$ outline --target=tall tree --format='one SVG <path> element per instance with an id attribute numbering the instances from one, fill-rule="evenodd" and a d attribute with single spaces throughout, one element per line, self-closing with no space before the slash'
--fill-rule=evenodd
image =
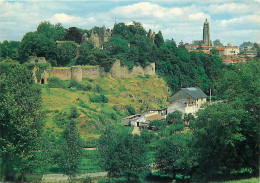
<path id="1" fill-rule="evenodd" d="M 64 37 L 66 33 L 66 29 L 59 23 L 58 23 L 54 25 L 52 24 L 48 21 L 44 21 L 39 24 L 37 28 L 37 32 L 44 35 L 49 39 L 53 39 L 55 41 L 63 41 L 64 39 Z"/>
<path id="2" fill-rule="evenodd" d="M 35 171 L 35 160 L 39 145 L 39 138 L 42 132 L 42 126 L 40 108 L 41 110 L 41 91 L 34 82 L 33 79 L 32 72 L 22 65 L 15 63 L 2 63 L 0 66 L 0 144 L 1 166 L 1 176 L 3 181 L 8 174 L 12 171 L 14 167 L 20 172 L 21 172 L 23 177 L 25 173 Z"/>
<path id="3" fill-rule="evenodd" d="M 82 41 L 82 36 L 80 32 L 81 31 L 78 31 L 76 27 L 70 27 L 67 31 L 66 35 L 65 36 L 65 40 L 72 41 L 73 41 L 78 44 L 80 44 Z"/>
<path id="4" fill-rule="evenodd" d="M 81 140 L 80 136 L 76 123 L 75 119 L 71 119 L 69 123 L 66 126 L 63 132 L 62 139 L 63 137 L 62 150 L 62 155 L 61 159 L 59 163 L 61 168 L 62 168 L 64 173 L 69 176 L 70 180 L 79 172 L 80 165 L 82 158 L 83 149 L 81 145 Z"/>
<path id="5" fill-rule="evenodd" d="M 73 58 L 75 58 L 77 54 L 77 44 L 75 42 L 71 41 L 64 41 L 66 42 L 62 42 L 59 46 L 58 44 L 57 51 L 57 61 L 58 65 L 65 66 L 69 64 Z"/>
<path id="6" fill-rule="evenodd" d="M 41 34 L 37 32 L 29 32 L 25 34 L 21 42 L 21 47 L 19 53 L 19 61 L 22 63 L 27 61 L 29 57 L 29 56 L 33 56 L 44 57 L 48 60 L 49 59 L 55 59 L 56 57 L 56 44 L 54 40 L 52 39 L 47 38 L 44 34 Z"/>
<path id="7" fill-rule="evenodd" d="M 18 51 L 20 47 L 20 44 L 22 44 L 18 41 L 3 41 L 0 45 L 0 59 L 1 57 L 4 58 L 10 58 L 14 60 L 18 58 Z"/>
<path id="8" fill-rule="evenodd" d="M 104 170 L 108 171 L 109 176 L 114 177 L 126 177 L 130 180 L 136 180 L 144 178 L 147 173 L 149 172 L 148 157 L 147 155 L 148 151 L 147 147 L 145 143 L 140 136 L 130 134 L 126 132 L 120 132 L 114 129 L 113 127 L 109 126 L 104 131 L 100 138 L 98 148 L 100 155 L 100 164 L 104 169 Z"/>

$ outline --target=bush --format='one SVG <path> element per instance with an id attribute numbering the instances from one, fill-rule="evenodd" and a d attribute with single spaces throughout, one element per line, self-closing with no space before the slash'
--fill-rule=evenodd
<path id="1" fill-rule="evenodd" d="M 41 73 L 38 69 L 35 73 L 37 80 L 37 82 L 40 82 L 41 80 Z"/>
<path id="2" fill-rule="evenodd" d="M 85 141 L 83 147 L 84 148 L 96 148 L 97 146 L 98 139 L 91 139 L 93 140 Z"/>
<path id="3" fill-rule="evenodd" d="M 67 86 L 65 82 L 56 77 L 52 77 L 48 79 L 48 84 L 49 88 L 65 88 L 63 89 L 67 88 Z"/>
<path id="4" fill-rule="evenodd" d="M 77 107 L 73 106 L 71 109 L 70 113 L 69 118 L 70 119 L 74 118 L 75 119 L 79 117 L 80 115 L 77 110 Z"/>
<path id="5" fill-rule="evenodd" d="M 136 113 L 135 109 L 131 106 L 130 105 L 126 105 L 126 108 L 131 115 L 137 114 Z"/>
<path id="6" fill-rule="evenodd" d="M 89 85 L 85 85 L 78 82 L 77 80 L 73 79 L 71 80 L 70 81 L 68 87 L 69 88 L 75 88 L 79 90 L 82 90 L 87 91 L 91 90 L 91 85 L 87 84 Z"/>
<path id="7" fill-rule="evenodd" d="M 102 103 L 107 103 L 109 101 L 108 97 L 107 97 L 103 95 L 93 95 L 95 96 L 90 96 L 90 98 L 89 98 L 91 102 Z"/>
<path id="8" fill-rule="evenodd" d="M 95 90 L 96 92 L 101 93 L 103 90 L 101 86 L 100 85 L 96 85 Z"/>

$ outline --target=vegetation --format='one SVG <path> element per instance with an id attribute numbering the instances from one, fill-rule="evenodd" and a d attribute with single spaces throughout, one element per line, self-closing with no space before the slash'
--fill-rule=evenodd
<path id="1" fill-rule="evenodd" d="M 78 130 L 76 126 L 76 123 L 74 119 L 71 119 L 71 120 L 66 126 L 64 130 L 63 135 L 64 143 L 62 143 L 62 157 L 59 162 L 60 166 L 63 170 L 64 173 L 70 177 L 70 179 L 78 173 L 79 173 L 80 164 L 82 159 L 82 153 L 83 149 L 82 148 L 80 135 Z M 76 118 L 73 114 L 71 118 Z"/>
<path id="2" fill-rule="evenodd" d="M 11 177 L 18 172 L 22 182 L 26 173 L 64 173 L 72 177 L 78 173 L 109 171 L 109 177 L 99 182 L 122 181 L 143 181 L 151 171 L 159 176 L 167 176 L 174 180 L 205 182 L 214 181 L 224 177 L 233 177 L 242 175 L 259 176 L 259 153 L 258 149 L 259 139 L 258 127 L 259 115 L 259 82 L 260 61 L 256 58 L 249 62 L 225 66 L 217 55 L 216 50 L 212 50 L 211 55 L 200 52 L 188 52 L 182 42 L 177 46 L 174 41 L 164 41 L 162 33 L 157 33 L 152 41 L 140 22 L 133 22 L 130 26 L 123 23 L 115 24 L 113 34 L 101 49 L 97 48 L 90 41 L 82 42 L 82 34 L 89 36 L 91 31 L 72 27 L 67 30 L 59 24 L 53 25 L 48 22 L 41 22 L 35 32 L 27 32 L 20 42 L 5 41 L 0 44 L 0 82 L 0 150 L 1 180 L 5 181 L 6 177 Z M 82 65 L 102 65 L 108 72 L 115 59 L 120 59 L 123 65 L 127 65 L 130 69 L 137 65 L 146 66 L 152 62 L 156 64 L 158 76 L 149 76 L 118 80 L 111 78 L 84 79 L 81 83 L 75 80 L 63 81 L 57 78 L 50 78 L 47 85 L 35 85 L 31 70 L 37 65 L 36 77 L 39 82 L 41 70 L 49 68 L 49 64 L 42 65 L 26 63 L 22 65 L 12 61 L 17 59 L 21 63 L 27 62 L 29 56 L 44 57 L 53 65 L 63 66 Z M 119 120 L 127 115 L 132 115 L 151 108 L 161 108 L 167 106 L 168 88 L 174 93 L 179 87 L 197 86 L 207 93 L 210 87 L 215 95 L 215 102 L 210 104 L 196 114 L 196 118 L 189 114 L 184 115 L 177 111 L 169 114 L 165 120 L 151 122 L 147 129 L 143 130 L 140 135 L 132 135 L 131 128 L 122 128 Z M 95 26 L 92 31 L 97 33 L 102 30 Z M 83 150 L 83 146 L 89 148 L 98 148 L 93 150 Z M 215 45 L 221 45 L 220 40 L 216 40 Z M 256 43 L 255 47 L 260 48 Z"/>
<path id="3" fill-rule="evenodd" d="M 141 137 L 137 135 L 133 135 L 128 133 L 124 130 L 125 131 L 117 131 L 110 126 L 108 126 L 104 131 L 100 137 L 98 149 L 100 154 L 100 162 L 101 166 L 104 170 L 108 171 L 109 177 L 125 177 L 129 180 L 135 180 L 143 179 L 149 173 L 148 149 Z"/>
<path id="4" fill-rule="evenodd" d="M 41 108 L 41 98 L 39 95 L 41 92 L 38 86 L 33 82 L 32 72 L 25 67 L 17 63 L 7 63 L 3 64 L 0 64 L 0 115 L 0 133 L 1 177 L 3 182 L 15 167 L 21 174 L 21 180 L 23 181 L 25 173 L 33 172 L 37 165 L 36 154 L 39 148 L 39 142 L 42 131 L 42 120 L 40 112 Z"/>

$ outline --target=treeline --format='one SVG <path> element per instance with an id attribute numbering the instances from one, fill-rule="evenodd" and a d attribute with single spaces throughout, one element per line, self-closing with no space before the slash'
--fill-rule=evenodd
<path id="1" fill-rule="evenodd" d="M 123 23 L 118 23 L 114 25 L 111 36 L 108 41 L 103 44 L 103 49 L 96 48 L 91 40 L 83 41 L 82 37 L 85 32 L 89 38 L 92 31 L 95 33 L 101 32 L 101 28 L 95 27 L 91 30 L 87 30 L 73 27 L 66 29 L 60 24 L 53 25 L 48 22 L 41 22 L 36 31 L 26 33 L 21 41 L 5 41 L 0 44 L 0 59 L 3 61 L 17 60 L 21 63 L 27 62 L 30 55 L 31 56 L 44 57 L 54 66 L 90 65 L 102 65 L 108 72 L 116 59 L 120 59 L 123 65 L 127 65 L 130 69 L 137 65 L 145 66 L 151 63 L 156 63 L 156 71 L 158 75 L 163 77 L 173 92 L 181 87 L 196 86 L 201 88 L 204 92 L 209 93 L 209 88 L 213 88 L 215 80 L 221 75 L 222 61 L 218 56 L 206 54 L 202 52 L 188 52 L 184 47 L 182 42 L 178 45 L 172 40 L 164 41 L 162 33 L 159 32 L 152 38 L 139 22 L 133 22 L 130 26 Z"/>

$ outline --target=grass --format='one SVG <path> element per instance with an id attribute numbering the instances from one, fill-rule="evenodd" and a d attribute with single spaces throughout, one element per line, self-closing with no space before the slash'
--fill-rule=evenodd
<path id="1" fill-rule="evenodd" d="M 81 164 L 80 173 L 87 173 L 102 172 L 103 170 L 99 167 L 98 163 L 99 159 L 99 155 L 97 150 L 84 150 L 83 157 Z"/>
<path id="2" fill-rule="evenodd" d="M 159 108 L 162 106 L 166 106 L 169 104 L 166 100 L 169 95 L 167 86 L 163 79 L 159 78 L 156 76 L 152 76 L 148 77 L 138 77 L 118 80 L 110 77 L 105 77 L 94 79 L 85 79 L 80 83 L 84 85 L 91 85 L 92 89 L 88 91 L 78 90 L 75 88 L 66 89 L 60 88 L 50 88 L 45 85 L 42 85 L 42 90 L 43 110 L 46 114 L 44 119 L 45 125 L 45 131 L 52 129 L 52 133 L 61 133 L 64 127 L 57 122 L 60 118 L 68 116 L 71 107 L 76 106 L 80 115 L 77 119 L 78 123 L 78 127 L 81 135 L 84 140 L 89 140 L 99 137 L 100 131 L 107 123 L 112 123 L 120 125 L 120 120 L 128 114 L 127 110 L 125 106 L 128 105 L 134 107 L 137 113 L 141 113 L 147 109 L 152 108 Z M 99 103 L 91 102 L 89 98 L 94 95 L 104 95 L 109 98 L 108 103 Z M 62 81 L 66 84 L 69 81 Z M 143 111 L 139 109 L 143 109 Z"/>

